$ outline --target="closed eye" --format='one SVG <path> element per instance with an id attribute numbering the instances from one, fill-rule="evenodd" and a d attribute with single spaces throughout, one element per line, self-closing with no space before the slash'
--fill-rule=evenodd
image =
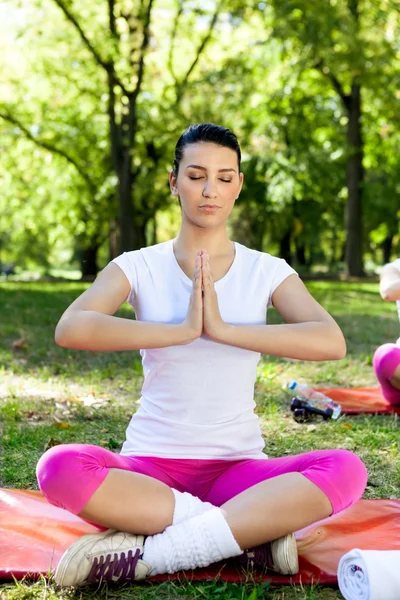
<path id="1" fill-rule="evenodd" d="M 203 178 L 205 177 L 201 177 L 189 176 L 189 179 L 197 181 L 196 180 L 204 179 Z M 233 180 L 229 179 L 230 180 L 220 178 L 219 180 L 226 183 L 229 183 Z"/>

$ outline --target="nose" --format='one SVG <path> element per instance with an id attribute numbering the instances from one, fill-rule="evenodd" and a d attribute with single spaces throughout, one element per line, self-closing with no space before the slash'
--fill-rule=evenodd
<path id="1" fill-rule="evenodd" d="M 210 198 L 216 198 L 216 185 L 209 179 L 207 179 L 204 186 L 203 191 L 202 193 L 203 197 Z"/>

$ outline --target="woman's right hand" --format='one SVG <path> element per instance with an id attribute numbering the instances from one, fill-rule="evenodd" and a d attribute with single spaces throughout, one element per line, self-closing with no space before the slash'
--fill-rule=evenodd
<path id="1" fill-rule="evenodd" d="M 188 332 L 190 339 L 189 341 L 193 341 L 201 336 L 203 329 L 203 309 L 202 286 L 201 261 L 200 251 L 199 249 L 196 254 L 196 261 L 192 292 L 190 298 L 187 316 L 182 324 Z"/>

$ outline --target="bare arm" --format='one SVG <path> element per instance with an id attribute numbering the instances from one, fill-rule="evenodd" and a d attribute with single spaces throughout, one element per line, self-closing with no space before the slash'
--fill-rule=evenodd
<path id="1" fill-rule="evenodd" d="M 96 351 L 137 350 L 135 349 L 162 347 L 185 344 L 197 338 L 201 332 L 197 332 L 194 319 L 187 318 L 182 324 L 175 325 L 136 321 L 112 316 L 125 301 L 130 291 L 130 285 L 123 271 L 116 265 L 111 263 L 101 272 L 91 287 L 75 300 L 63 314 L 56 328 L 55 335 L 55 341 L 60 346 L 69 348 Z"/>
<path id="2" fill-rule="evenodd" d="M 217 341 L 227 344 L 266 354 L 304 360 L 313 360 L 317 361 L 342 359 L 346 353 L 346 345 L 342 332 L 334 320 L 316 300 L 310 294 L 301 280 L 295 275 L 289 275 L 278 287 L 273 294 L 272 299 L 273 304 L 285 320 L 287 324 L 275 325 L 232 325 L 224 324 L 218 328 Z"/>
<path id="3" fill-rule="evenodd" d="M 380 292 L 381 296 L 384 300 L 391 301 L 395 301 L 400 300 L 400 270 L 391 264 L 387 264 L 383 269 L 381 276 L 380 283 Z"/>

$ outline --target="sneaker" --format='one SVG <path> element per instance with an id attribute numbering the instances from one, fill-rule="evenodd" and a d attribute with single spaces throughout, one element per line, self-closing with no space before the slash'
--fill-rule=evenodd
<path id="1" fill-rule="evenodd" d="M 68 548 L 62 557 L 55 573 L 55 581 L 57 585 L 78 587 L 84 585 L 106 581 L 111 582 L 145 579 L 150 574 L 151 566 L 141 559 L 144 548 L 144 536 L 125 533 L 112 530 L 108 530 L 104 532 L 82 536 Z"/>
<path id="2" fill-rule="evenodd" d="M 294 534 L 289 534 L 271 542 L 266 543 L 251 549 L 247 550 L 236 559 L 244 566 L 252 568 L 256 567 L 262 569 L 286 575 L 294 575 L 298 573 L 299 569 L 297 547 L 296 540 Z"/>

